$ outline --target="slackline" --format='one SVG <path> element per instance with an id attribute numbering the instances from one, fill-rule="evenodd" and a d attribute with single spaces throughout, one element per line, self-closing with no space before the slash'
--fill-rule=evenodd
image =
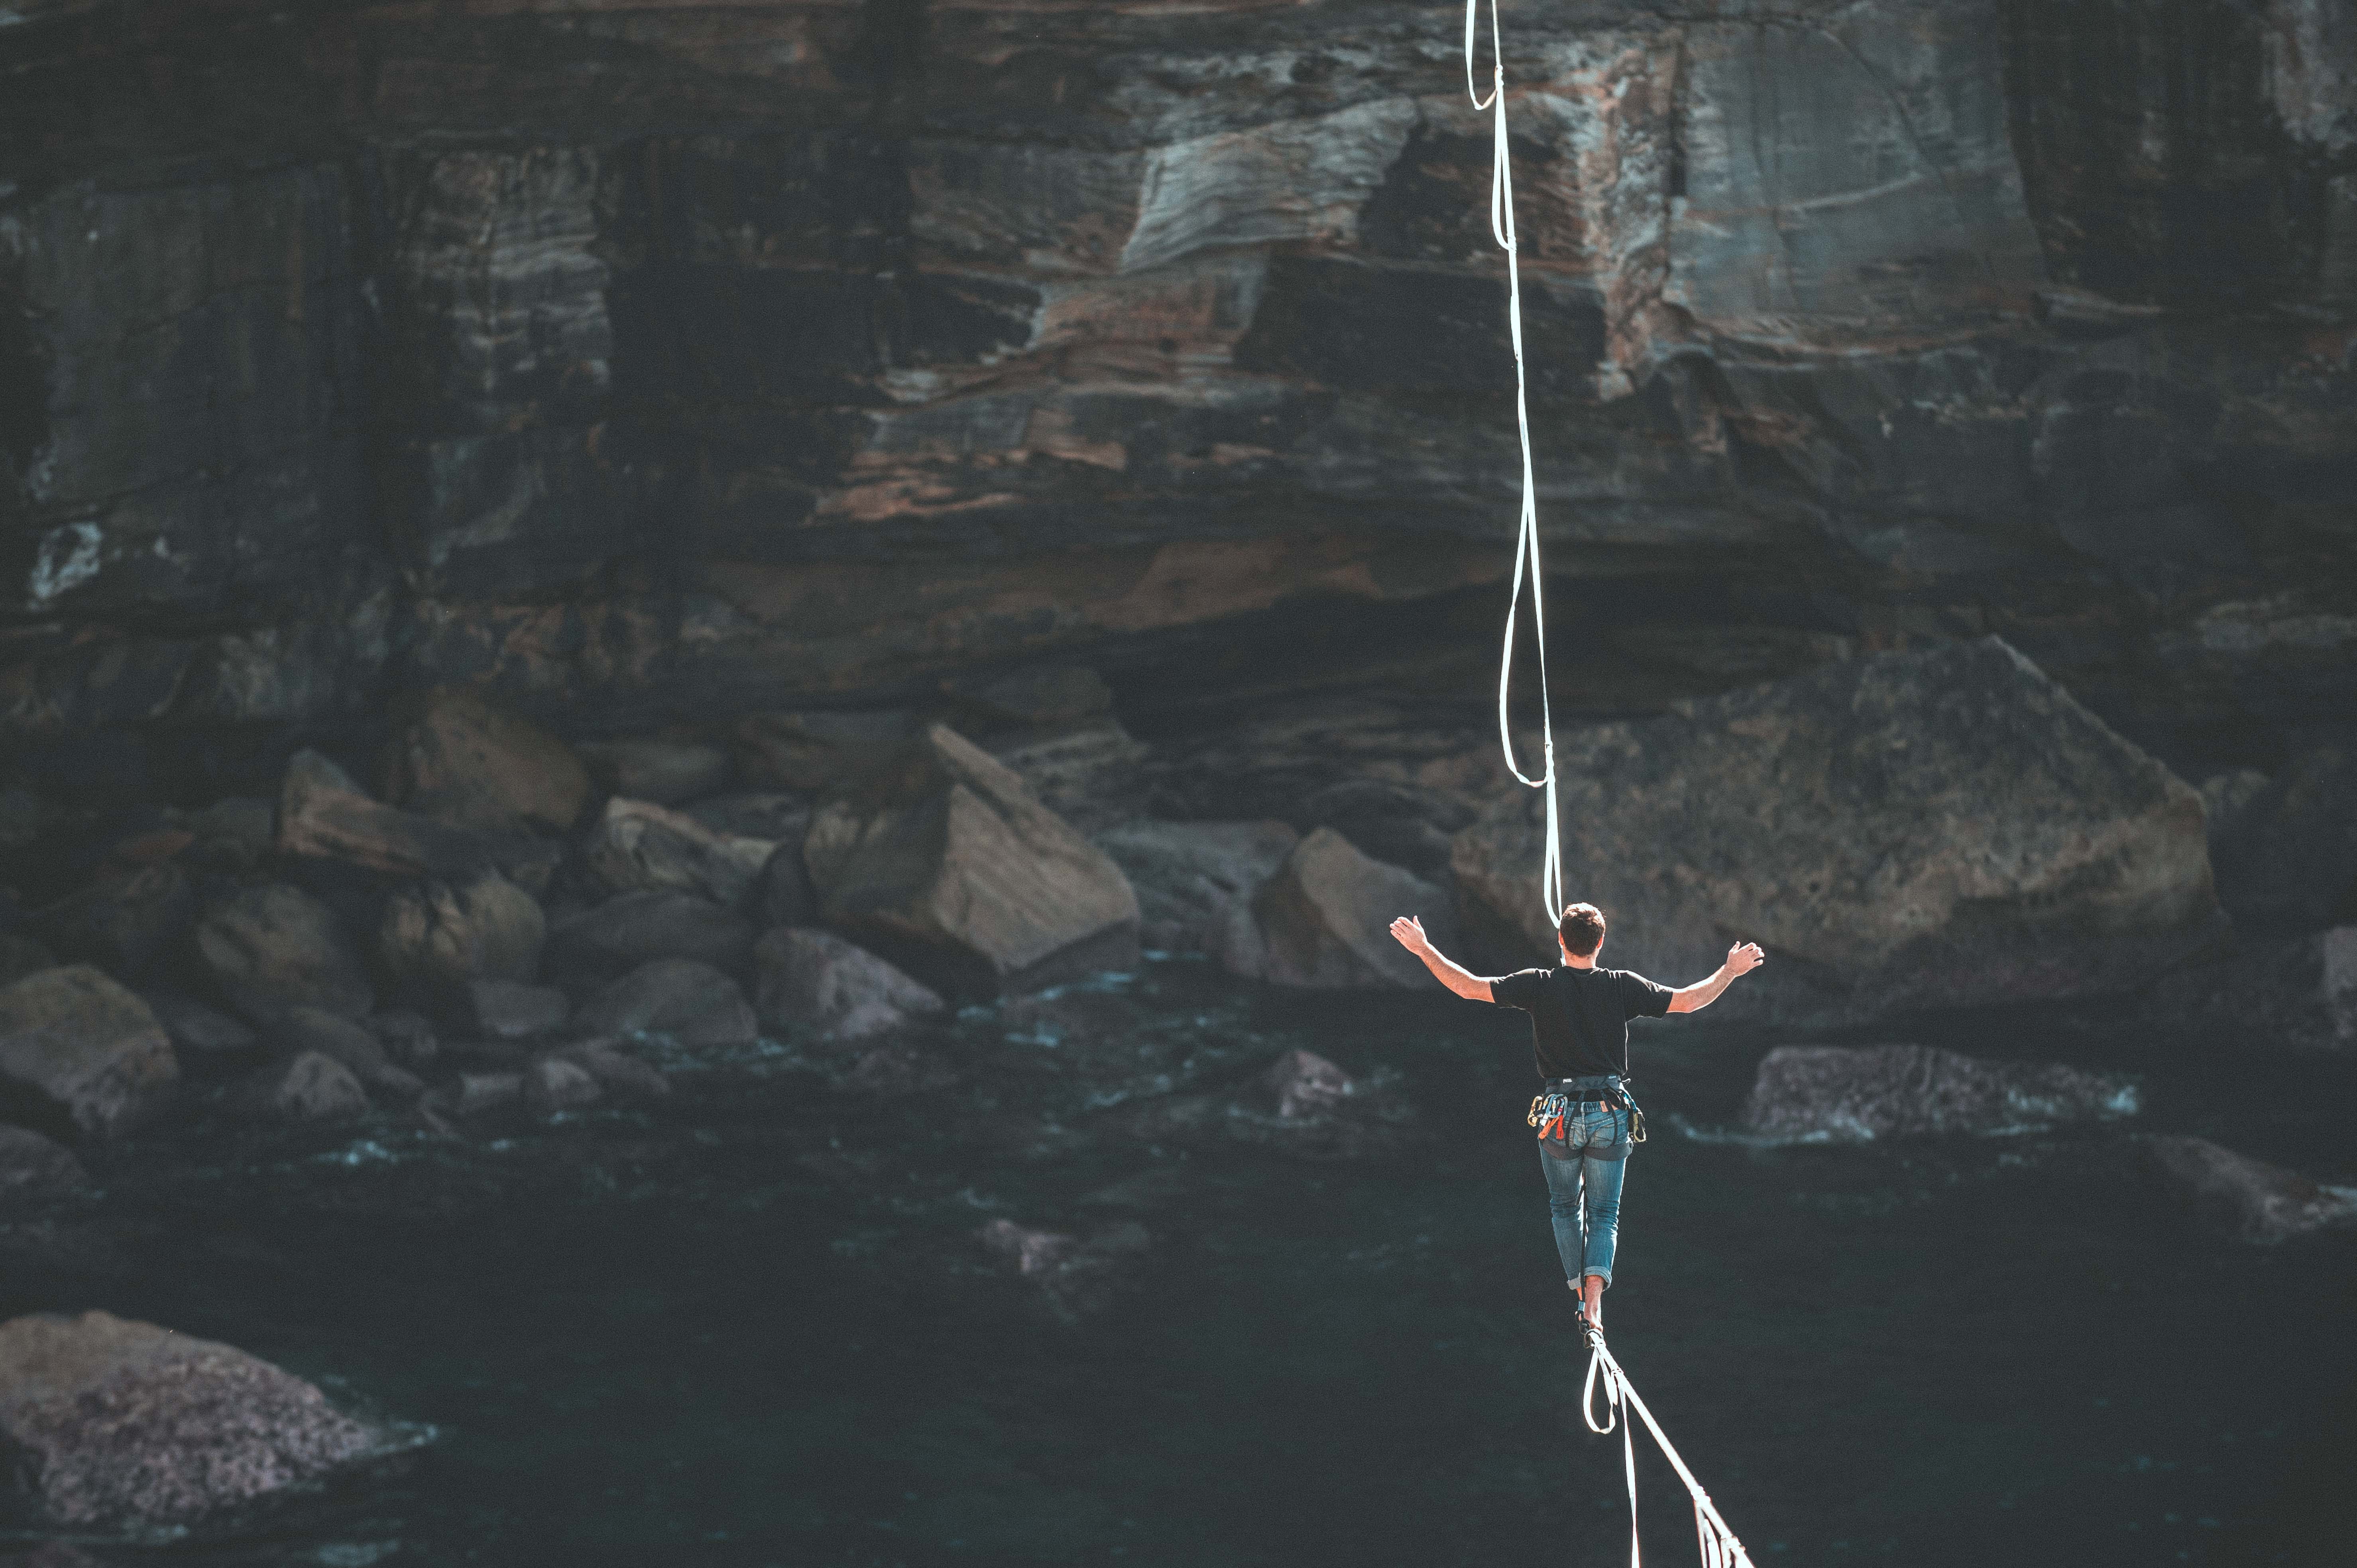
<path id="1" fill-rule="evenodd" d="M 1491 189 L 1491 222 L 1494 240 L 1506 253 L 1509 283 L 1509 327 L 1515 372 L 1516 413 L 1521 459 L 1521 497 L 1512 592 L 1504 632 L 1499 686 L 1499 731 L 1507 766 L 1517 781 L 1544 792 L 1545 829 L 1541 892 L 1548 927 L 1554 925 L 1564 905 L 1551 708 L 1546 672 L 1544 599 L 1519 291 L 1519 274 L 1502 57 L 1496 0 L 1491 0 L 1492 64 L 1491 92 L 1486 99 L 1478 91 L 1475 66 L 1479 0 L 1466 0 L 1465 64 L 1468 91 L 1475 109 L 1493 115 L 1493 173 Z M 1704 1568 L 1752 1568 L 1748 1554 L 1630 1383 L 1598 1328 L 1580 1319 L 1592 1354 L 1580 1404 L 1584 1422 L 1599 1436 L 1621 1430 L 1631 1524 L 1631 1568 L 1641 1568 L 1631 1412 L 1643 1423 L 1691 1494 Z M 1525 572 L 1529 577 L 1541 701 L 1543 771 L 1534 779 L 1520 770 L 1511 729 L 1509 702 L 1515 634 Z M 1607 1398 L 1602 1425 L 1595 1414 L 1594 1393 L 1600 1378 Z"/>

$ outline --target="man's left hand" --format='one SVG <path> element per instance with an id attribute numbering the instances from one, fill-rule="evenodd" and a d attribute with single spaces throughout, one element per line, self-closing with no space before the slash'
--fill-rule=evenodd
<path id="1" fill-rule="evenodd" d="M 1738 977 L 1761 965 L 1765 961 L 1764 954 L 1758 943 L 1739 943 L 1730 947 L 1725 967 L 1730 978 Z"/>

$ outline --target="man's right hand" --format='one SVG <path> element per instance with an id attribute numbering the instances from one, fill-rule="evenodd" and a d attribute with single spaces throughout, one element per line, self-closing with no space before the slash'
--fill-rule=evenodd
<path id="1" fill-rule="evenodd" d="M 1421 925 L 1419 917 L 1401 917 L 1391 923 L 1390 933 L 1408 950 L 1421 957 L 1432 951 L 1431 945 Z"/>

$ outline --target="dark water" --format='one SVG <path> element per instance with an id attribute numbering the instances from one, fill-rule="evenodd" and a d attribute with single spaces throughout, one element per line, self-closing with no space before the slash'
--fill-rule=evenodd
<path id="1" fill-rule="evenodd" d="M 1019 1023 L 971 1014 L 946 1044 L 969 1087 L 926 1100 L 838 1091 L 785 1050 L 676 1078 L 679 1093 L 656 1112 L 600 1111 L 464 1146 L 402 1132 L 255 1144 L 202 1126 L 127 1155 L 100 1202 L 9 1253 L 4 1309 L 102 1307 L 229 1340 L 439 1434 L 408 1470 L 312 1500 L 232 1540 L 90 1549 L 104 1562 L 869 1564 L 1016 1563 L 1232 1565 L 1619 1563 L 1628 1550 L 1619 1441 L 1589 1437 L 1575 1412 L 1580 1359 L 1522 1112 L 1529 1068 L 1520 1019 L 1437 997 L 1327 998 L 1239 990 L 1197 964 L 1171 963 Z M 2357 1242 L 2344 1236 L 2261 1251 L 2201 1240 L 2118 1130 L 1900 1146 L 1757 1146 L 1723 1135 L 1767 1041 L 1696 1024 L 1659 1026 L 1638 1047 L 1654 1135 L 1631 1165 L 1609 1326 L 1622 1363 L 1760 1563 L 2058 1563 L 2348 1562 L 2319 1541 L 2348 1488 L 2357 1404 Z M 2354 1176 L 2346 1064 L 2148 1060 L 2127 1029 L 2096 1011 L 1926 1021 L 1910 1038 L 2142 1071 L 2149 1130 L 2193 1131 L 2336 1181 Z M 1224 1139 L 1157 1146 L 1097 1132 L 1163 1086 L 1219 1085 L 1293 1044 L 1327 1053 L 1415 1107 L 1420 1137 L 1376 1158 L 1327 1162 Z M 1109 1267 L 1104 1302 L 1062 1316 L 972 1239 L 994 1216 L 1086 1235 L 1141 1226 L 1148 1243 Z M 1649 1562 L 1695 1560 L 1684 1491 L 1648 1453 L 1640 1472 Z"/>

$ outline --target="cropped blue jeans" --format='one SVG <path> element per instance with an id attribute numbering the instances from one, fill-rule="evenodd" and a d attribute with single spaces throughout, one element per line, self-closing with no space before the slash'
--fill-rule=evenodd
<path id="1" fill-rule="evenodd" d="M 1541 1148 L 1540 1157 L 1547 1183 L 1552 1226 L 1566 1277 L 1576 1288 L 1584 1274 L 1598 1274 L 1609 1288 L 1615 1257 L 1620 1198 L 1631 1144 L 1628 1112 L 1600 1106 L 1583 1112 L 1570 1122 L 1565 1145 L 1574 1156 L 1561 1159 Z M 1577 1079 L 1582 1090 L 1599 1087 L 1604 1079 Z"/>

